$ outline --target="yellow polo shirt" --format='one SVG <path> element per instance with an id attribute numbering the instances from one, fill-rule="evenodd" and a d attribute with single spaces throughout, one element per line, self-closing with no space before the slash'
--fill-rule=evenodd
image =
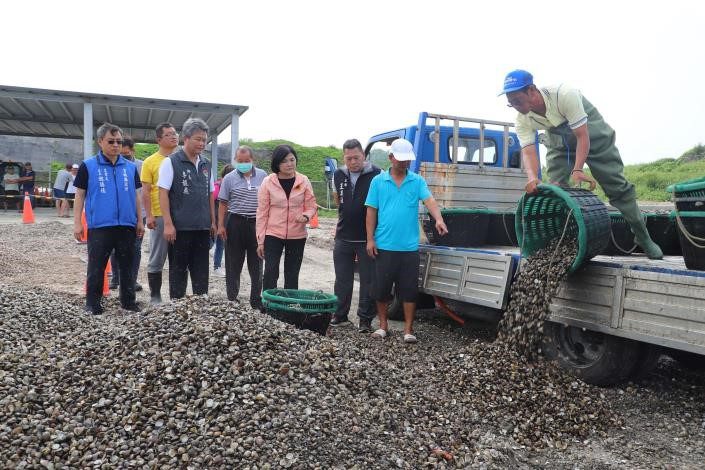
<path id="1" fill-rule="evenodd" d="M 147 183 L 151 185 L 150 192 L 151 207 L 152 215 L 156 217 L 162 216 L 159 200 L 159 188 L 157 184 L 159 177 L 159 169 L 162 162 L 166 157 L 157 152 L 156 152 L 144 160 L 142 167 L 141 180 L 143 183 Z"/>
<path id="2" fill-rule="evenodd" d="M 546 115 L 542 116 L 533 112 L 525 114 L 518 113 L 516 120 L 516 132 L 522 148 L 534 144 L 536 139 L 536 131 L 557 127 L 567 122 L 571 129 L 575 129 L 587 123 L 588 117 L 584 109 L 581 92 L 577 90 L 561 85 L 556 87 L 546 87 L 538 88 L 544 100 L 546 107 Z"/>

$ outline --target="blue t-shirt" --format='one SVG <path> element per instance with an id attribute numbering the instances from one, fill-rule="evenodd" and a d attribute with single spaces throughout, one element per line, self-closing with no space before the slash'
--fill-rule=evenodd
<path id="1" fill-rule="evenodd" d="M 423 178 L 415 173 L 409 171 L 399 188 L 387 170 L 374 177 L 373 179 L 364 205 L 378 209 L 378 219 L 374 237 L 377 248 L 392 251 L 418 251 L 419 238 L 418 215 L 418 203 L 432 196 L 427 184 Z"/>

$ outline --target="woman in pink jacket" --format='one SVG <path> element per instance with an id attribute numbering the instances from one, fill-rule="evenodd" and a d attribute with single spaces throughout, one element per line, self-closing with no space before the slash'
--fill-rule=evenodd
<path id="1" fill-rule="evenodd" d="M 263 290 L 276 288 L 279 275 L 279 269 L 282 252 L 284 252 L 284 289 L 298 289 L 298 279 L 307 235 L 306 224 L 317 211 L 317 206 L 311 183 L 306 176 L 296 171 L 297 154 L 290 145 L 279 145 L 274 149 L 271 164 L 272 173 L 264 179 L 258 193 L 258 202 L 256 223 L 257 253 L 264 261 Z"/>

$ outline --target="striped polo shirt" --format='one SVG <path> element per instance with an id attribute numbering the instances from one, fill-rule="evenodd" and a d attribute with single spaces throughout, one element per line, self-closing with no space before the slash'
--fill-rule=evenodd
<path id="1" fill-rule="evenodd" d="M 232 171 L 225 176 L 222 181 L 220 191 L 217 199 L 228 203 L 228 212 L 244 216 L 251 217 L 256 216 L 258 201 L 258 190 L 267 174 L 264 170 L 254 167 L 254 173 L 249 179 L 238 170 Z"/>

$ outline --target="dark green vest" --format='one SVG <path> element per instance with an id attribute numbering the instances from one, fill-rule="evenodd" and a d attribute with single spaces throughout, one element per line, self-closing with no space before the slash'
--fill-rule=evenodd
<path id="1" fill-rule="evenodd" d="M 210 191 L 211 167 L 209 160 L 201 157 L 197 168 L 188 158 L 183 149 L 179 149 L 169 157 L 172 164 L 174 173 L 171 188 L 169 192 L 170 212 L 176 231 L 201 230 L 209 230 L 211 226 L 210 207 L 211 189 Z"/>

